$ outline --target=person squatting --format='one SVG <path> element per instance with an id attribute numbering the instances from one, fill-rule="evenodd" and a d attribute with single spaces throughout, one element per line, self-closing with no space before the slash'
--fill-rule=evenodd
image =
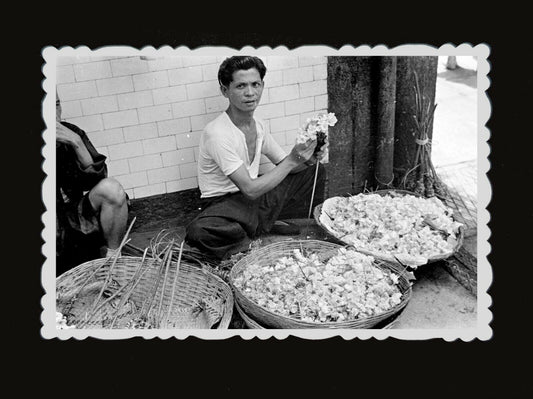
<path id="1" fill-rule="evenodd" d="M 249 56 L 234 56 L 223 61 L 219 69 L 218 78 L 222 94 L 229 102 L 228 108 L 205 127 L 199 142 L 198 179 L 202 202 L 202 212 L 187 226 L 186 241 L 189 245 L 205 250 L 221 259 L 229 256 L 258 235 L 269 232 L 285 234 L 297 234 L 298 227 L 282 220 L 306 216 L 313 185 L 315 168 L 311 167 L 326 154 L 322 149 L 315 154 L 316 140 L 295 145 L 288 155 L 266 130 L 264 122 L 253 116 L 260 102 L 263 91 L 266 68 L 260 58 Z M 259 176 L 260 155 L 266 156 L 276 167 Z M 319 165 L 317 184 L 324 185 L 323 165 Z M 313 202 L 319 204 L 323 199 L 319 194 Z"/>

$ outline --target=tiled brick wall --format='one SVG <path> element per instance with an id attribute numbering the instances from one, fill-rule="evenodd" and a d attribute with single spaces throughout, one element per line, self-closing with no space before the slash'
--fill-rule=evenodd
<path id="1" fill-rule="evenodd" d="M 218 67 L 225 57 L 207 57 L 203 56 L 171 57 L 143 60 L 139 57 L 71 57 L 59 56 L 57 71 L 57 91 L 62 102 L 63 118 L 85 130 L 98 150 L 108 157 L 109 174 L 119 180 L 132 199 L 198 187 L 196 166 L 199 137 L 204 126 L 227 108 L 227 100 L 220 93 L 217 78 Z M 326 57 L 282 56 L 262 57 L 267 67 L 263 97 L 255 115 L 265 120 L 272 135 L 287 152 L 293 147 L 297 129 L 308 117 L 327 109 L 327 72 Z M 264 157 L 261 167 L 263 171 L 273 167 Z"/>

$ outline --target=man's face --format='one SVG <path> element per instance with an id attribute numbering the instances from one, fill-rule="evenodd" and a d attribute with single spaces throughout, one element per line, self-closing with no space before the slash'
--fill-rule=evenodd
<path id="1" fill-rule="evenodd" d="M 56 121 L 61 121 L 61 111 L 62 113 L 61 105 L 59 99 L 56 99 Z"/>
<path id="2" fill-rule="evenodd" d="M 263 82 L 257 69 L 253 68 L 246 70 L 239 70 L 233 73 L 233 78 L 228 87 L 221 86 L 222 94 L 228 99 L 231 105 L 244 112 L 251 112 L 256 109 L 260 101 L 263 89 Z"/>

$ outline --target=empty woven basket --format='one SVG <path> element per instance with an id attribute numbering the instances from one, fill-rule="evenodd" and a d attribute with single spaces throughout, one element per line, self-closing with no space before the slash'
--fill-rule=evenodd
<path id="1" fill-rule="evenodd" d="M 230 287 L 220 278 L 212 273 L 197 266 L 182 262 L 167 262 L 158 259 L 148 258 L 143 261 L 141 257 L 119 257 L 114 265 L 111 259 L 97 259 L 81 264 L 58 277 L 56 281 L 57 310 L 67 317 L 69 325 L 74 325 L 78 328 L 151 328 L 184 329 L 211 328 L 224 329 L 228 327 L 233 311 L 233 297 Z"/>

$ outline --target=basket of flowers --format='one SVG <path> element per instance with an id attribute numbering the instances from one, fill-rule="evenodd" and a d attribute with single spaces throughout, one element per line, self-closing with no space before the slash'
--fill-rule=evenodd
<path id="1" fill-rule="evenodd" d="M 313 215 L 316 222 L 320 227 L 338 242 L 352 246 L 358 251 L 389 262 L 397 263 L 415 268 L 421 265 L 445 259 L 456 253 L 462 245 L 464 236 L 464 226 L 458 222 L 452 209 L 447 206 L 437 197 L 426 198 L 422 196 L 408 191 L 391 189 L 374 191 L 351 196 L 329 198 L 314 208 Z"/>
<path id="2" fill-rule="evenodd" d="M 399 265 L 381 261 L 335 243 L 315 240 L 288 240 L 273 243 L 251 252 L 236 263 L 229 274 L 229 280 L 233 290 L 238 311 L 257 325 L 251 328 L 291 329 L 312 328 L 373 328 L 381 322 L 392 317 L 406 306 L 411 296 L 410 274 Z"/>
<path id="3" fill-rule="evenodd" d="M 174 261 L 171 252 L 162 258 L 156 257 L 133 257 L 129 256 L 97 259 L 82 264 L 59 276 L 56 281 L 56 309 L 59 322 L 57 328 L 100 328 L 104 329 L 117 328 L 190 329 L 211 328 L 224 329 L 228 327 L 232 314 L 234 302 L 231 289 L 223 280 L 206 269 L 190 263 L 181 261 Z"/>

